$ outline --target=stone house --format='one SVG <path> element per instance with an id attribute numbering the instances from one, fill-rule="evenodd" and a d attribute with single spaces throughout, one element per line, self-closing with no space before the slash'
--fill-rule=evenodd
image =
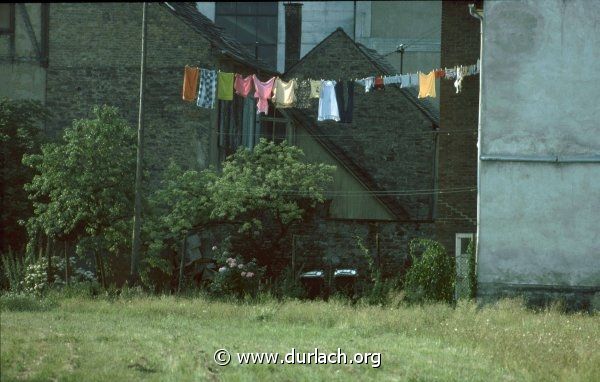
<path id="1" fill-rule="evenodd" d="M 39 99 L 52 111 L 52 117 L 45 122 L 44 128 L 49 135 L 56 136 L 75 119 L 89 117 L 92 105 L 108 104 L 119 107 L 121 113 L 133 126 L 137 126 L 142 19 L 142 5 L 134 3 L 54 3 L 50 4 L 7 4 L 13 29 L 0 35 L 0 96 Z M 203 109 L 181 100 L 181 88 L 184 65 L 196 66 L 245 73 L 256 73 L 265 77 L 274 75 L 261 61 L 257 60 L 233 39 L 221 34 L 222 30 L 198 12 L 194 3 L 149 3 L 147 14 L 147 38 L 145 120 L 146 169 L 150 170 L 155 180 L 171 157 L 184 167 L 205 167 L 211 163 L 216 163 L 217 153 L 211 151 L 211 131 L 216 124 L 218 115 L 217 110 Z"/>
<path id="2" fill-rule="evenodd" d="M 303 149 L 309 161 L 317 161 L 335 165 L 337 169 L 333 185 L 329 191 L 330 201 L 323 217 L 317 222 L 321 251 L 317 258 L 306 246 L 314 243 L 315 238 L 300 231 L 294 242 L 297 263 L 304 262 L 314 267 L 323 266 L 319 256 L 326 258 L 326 263 L 334 267 L 361 267 L 365 265 L 356 238 L 360 237 L 383 271 L 389 275 L 399 272 L 406 258 L 409 240 L 417 236 L 433 237 L 435 229 L 434 220 L 435 193 L 430 192 L 437 187 L 435 174 L 437 146 L 436 134 L 439 124 L 439 115 L 429 101 L 416 99 L 416 88 L 402 89 L 394 85 L 367 94 L 362 86 L 356 85 L 354 89 L 354 115 L 351 124 L 329 121 L 317 122 L 317 98 L 293 108 L 275 110 L 274 117 L 280 120 L 281 132 L 291 143 Z M 300 82 L 310 79 L 355 79 L 373 75 L 395 74 L 394 69 L 376 52 L 352 40 L 340 27 L 317 45 L 281 76 L 287 80 L 295 78 Z"/>

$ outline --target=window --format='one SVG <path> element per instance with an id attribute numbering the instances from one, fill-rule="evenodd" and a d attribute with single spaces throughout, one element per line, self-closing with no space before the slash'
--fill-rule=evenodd
<path id="1" fill-rule="evenodd" d="M 0 3 L 0 34 L 14 34 L 15 14 L 15 3 Z"/>
<path id="2" fill-rule="evenodd" d="M 276 67 L 277 57 L 277 34 L 278 2 L 216 2 L 215 19 L 215 23 L 223 28 L 243 45 L 257 58 L 261 59 L 274 68 Z"/>
<path id="3" fill-rule="evenodd" d="M 287 118 L 277 109 L 270 105 L 269 110 L 269 115 L 260 115 L 260 123 L 261 127 L 260 132 L 260 137 L 276 143 L 281 143 L 286 139 L 288 143 L 293 144 L 291 130 Z"/>
<path id="4" fill-rule="evenodd" d="M 283 113 L 271 104 L 269 104 L 269 115 L 262 114 L 256 115 L 256 101 L 252 93 L 246 99 L 235 94 L 232 101 L 219 101 L 218 106 L 219 115 L 218 130 L 219 161 L 223 161 L 228 156 L 232 154 L 241 146 L 252 149 L 259 142 L 260 138 L 265 138 L 270 141 L 280 143 L 285 140 L 290 144 L 294 144 L 292 126 Z"/>

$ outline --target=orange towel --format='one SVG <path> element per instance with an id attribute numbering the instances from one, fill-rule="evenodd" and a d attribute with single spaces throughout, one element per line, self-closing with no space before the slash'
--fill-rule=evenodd
<path id="1" fill-rule="evenodd" d="M 183 100 L 188 101 L 195 101 L 197 97 L 197 90 L 199 73 L 199 69 L 197 68 L 190 67 L 186 65 L 184 73 L 182 96 Z"/>

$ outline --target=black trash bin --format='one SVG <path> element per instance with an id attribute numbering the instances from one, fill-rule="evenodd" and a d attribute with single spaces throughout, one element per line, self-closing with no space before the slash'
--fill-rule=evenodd
<path id="1" fill-rule="evenodd" d="M 323 270 L 316 270 L 307 272 L 301 274 L 300 279 L 301 283 L 305 290 L 308 298 L 313 299 L 319 296 L 322 296 L 324 289 L 325 276 Z"/>
<path id="2" fill-rule="evenodd" d="M 334 273 L 333 278 L 334 288 L 335 292 L 345 295 L 351 298 L 356 294 L 356 288 L 358 276 L 358 272 L 354 269 L 337 269 Z"/>

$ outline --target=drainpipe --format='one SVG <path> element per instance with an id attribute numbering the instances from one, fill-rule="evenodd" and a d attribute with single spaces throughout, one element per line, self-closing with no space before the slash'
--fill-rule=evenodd
<path id="1" fill-rule="evenodd" d="M 356 41 L 356 27 L 357 5 L 357 0 L 353 1 L 353 39 L 355 43 Z"/>
<path id="2" fill-rule="evenodd" d="M 482 101 L 483 67 L 483 46 L 484 42 L 483 27 L 483 16 L 478 13 L 475 7 L 475 4 L 468 4 L 469 14 L 480 21 L 480 52 L 479 57 L 480 61 L 479 84 L 479 101 L 477 149 L 477 156 L 478 160 L 477 165 L 477 212 L 476 214 L 477 218 L 476 233 L 475 248 L 476 264 L 478 263 L 478 259 L 480 244 L 480 228 L 481 224 L 480 215 L 480 202 L 481 182 L 480 178 L 481 170 L 481 161 L 478 159 L 481 157 L 482 123 Z"/>

